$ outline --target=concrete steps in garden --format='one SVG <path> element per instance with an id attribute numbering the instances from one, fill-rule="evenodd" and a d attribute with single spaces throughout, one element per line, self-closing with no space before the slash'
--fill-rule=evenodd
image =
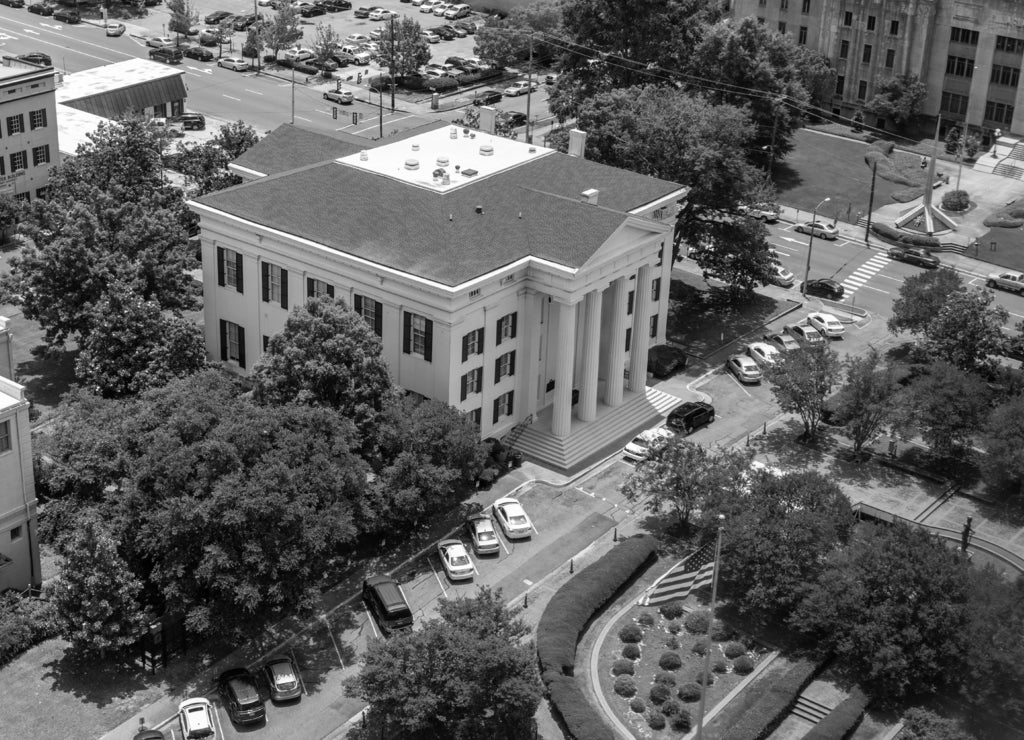
<path id="1" fill-rule="evenodd" d="M 819 722 L 832 711 L 832 708 L 801 694 L 797 699 L 796 703 L 791 713 L 796 716 L 815 724 Z"/>
<path id="2" fill-rule="evenodd" d="M 1020 180 L 1024 178 L 1024 163 L 1019 167 L 1005 160 L 1001 162 L 994 168 L 993 173 L 999 176 L 1011 178 Z"/>

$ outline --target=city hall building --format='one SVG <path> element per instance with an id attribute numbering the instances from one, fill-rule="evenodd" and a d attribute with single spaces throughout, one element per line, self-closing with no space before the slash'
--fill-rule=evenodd
<path id="1" fill-rule="evenodd" d="M 363 316 L 380 338 L 394 381 L 404 389 L 451 404 L 473 416 L 483 437 L 501 437 L 519 426 L 519 449 L 551 465 L 569 468 L 675 405 L 678 399 L 646 387 L 648 347 L 665 341 L 674 220 L 684 189 L 678 184 L 588 161 L 582 157 L 584 134 L 574 131 L 569 153 L 446 125 L 381 143 L 324 136 L 286 125 L 275 131 L 231 166 L 248 181 L 190 203 L 201 219 L 206 343 L 210 355 L 241 375 L 249 373 L 272 335 L 281 331 L 288 314 L 309 296 L 329 295 L 341 299 Z"/>

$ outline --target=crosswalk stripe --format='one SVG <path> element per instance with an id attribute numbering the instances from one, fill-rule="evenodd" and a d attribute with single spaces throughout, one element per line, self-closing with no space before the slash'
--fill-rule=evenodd
<path id="1" fill-rule="evenodd" d="M 846 278 L 842 282 L 847 294 L 851 294 L 857 291 L 857 289 L 863 286 L 882 269 L 892 261 L 883 255 L 874 255 L 857 268 Z"/>

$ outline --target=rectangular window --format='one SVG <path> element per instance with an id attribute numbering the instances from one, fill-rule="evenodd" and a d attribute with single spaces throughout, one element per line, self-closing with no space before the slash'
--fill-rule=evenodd
<path id="1" fill-rule="evenodd" d="M 970 46 L 977 46 L 979 35 L 978 31 L 953 26 L 951 28 L 950 39 L 951 43 L 958 43 Z"/>
<path id="2" fill-rule="evenodd" d="M 36 189 L 36 196 L 37 200 L 40 199 L 47 199 L 49 194 L 49 186 Z"/>
<path id="3" fill-rule="evenodd" d="M 866 64 L 871 62 L 872 52 L 872 46 L 869 44 L 865 44 L 863 48 L 862 55 L 862 63 Z"/>
<path id="4" fill-rule="evenodd" d="M 845 81 L 845 76 L 839 75 L 836 79 L 835 95 L 839 96 L 843 95 L 844 91 Z"/>
<path id="5" fill-rule="evenodd" d="M 996 50 L 1014 54 L 1019 54 L 1024 52 L 1024 39 L 1018 39 L 1010 37 L 1001 36 L 997 36 L 996 44 L 995 46 Z"/>
<path id="6" fill-rule="evenodd" d="M 656 338 L 658 333 L 659 315 L 655 314 L 650 317 L 650 329 L 649 336 L 652 338 Z"/>
<path id="7" fill-rule="evenodd" d="M 27 168 L 27 153 L 23 150 L 18 152 L 14 152 L 10 154 L 10 162 L 12 174 L 17 172 L 19 170 L 23 170 Z"/>
<path id="8" fill-rule="evenodd" d="M 10 431 L 10 421 L 0 422 L 0 453 L 10 451 L 12 448 L 12 443 Z"/>
<path id="9" fill-rule="evenodd" d="M 470 420 L 480 428 L 482 421 L 482 409 L 478 408 L 470 411 L 469 416 Z"/>
<path id="10" fill-rule="evenodd" d="M 789 0 L 780 0 L 780 9 L 783 10 L 788 10 Z"/>
<path id="11" fill-rule="evenodd" d="M 483 372 L 483 368 L 475 368 L 462 376 L 460 393 L 462 401 L 465 401 L 468 395 L 482 392 Z"/>
<path id="12" fill-rule="evenodd" d="M 899 32 L 899 20 L 890 20 L 889 34 L 893 36 L 898 36 Z"/>
<path id="13" fill-rule="evenodd" d="M 33 166 L 38 166 L 42 164 L 50 162 L 50 158 L 49 145 L 45 145 L 32 148 L 32 152 Z"/>
<path id="14" fill-rule="evenodd" d="M 38 109 L 40 110 L 31 111 L 29 115 L 30 128 L 33 130 L 40 128 L 46 127 L 47 123 L 46 109 Z"/>
<path id="15" fill-rule="evenodd" d="M 625 351 L 628 352 L 630 351 L 631 342 L 632 338 L 632 328 L 627 327 L 626 331 L 625 340 Z"/>
<path id="16" fill-rule="evenodd" d="M 220 320 L 221 360 L 226 362 L 231 361 L 236 362 L 243 370 L 246 366 L 245 359 L 245 337 L 244 328 L 232 322 Z"/>
<path id="17" fill-rule="evenodd" d="M 766 7 L 767 2 L 765 1 L 767 0 L 758 0 L 758 6 L 761 7 Z"/>
<path id="18" fill-rule="evenodd" d="M 288 309 L 288 271 L 276 265 L 266 262 L 261 262 L 262 292 L 262 301 L 267 302 L 277 303 L 284 309 Z"/>
<path id="19" fill-rule="evenodd" d="M 867 96 L 867 81 L 861 80 L 858 84 L 858 96 L 857 96 L 859 100 L 865 100 Z"/>
<path id="20" fill-rule="evenodd" d="M 853 14 L 849 11 L 845 11 L 843 19 L 843 26 L 852 27 L 853 23 Z"/>
<path id="21" fill-rule="evenodd" d="M 479 328 L 464 335 L 462 341 L 462 361 L 466 362 L 471 355 L 478 355 L 483 353 L 484 349 L 484 328 Z"/>
<path id="22" fill-rule="evenodd" d="M 371 298 L 356 294 L 353 299 L 353 307 L 355 312 L 363 317 L 378 337 L 382 337 L 383 309 L 383 304 Z"/>
<path id="23" fill-rule="evenodd" d="M 262 350 L 265 354 L 269 345 L 270 337 L 266 335 L 262 335 Z"/>
<path id="24" fill-rule="evenodd" d="M 508 391 L 494 400 L 493 423 L 497 424 L 501 417 L 506 416 L 511 416 L 513 413 L 513 407 L 514 391 Z"/>
<path id="25" fill-rule="evenodd" d="M 5 162 L 1 154 L 0 156 L 0 175 L 2 175 L 6 174 L 6 171 Z"/>
<path id="26" fill-rule="evenodd" d="M 217 252 L 218 285 L 224 287 L 234 287 L 238 293 L 243 293 L 242 264 L 242 254 L 229 249 L 218 247 Z"/>
<path id="27" fill-rule="evenodd" d="M 849 40 L 841 40 L 839 54 L 839 59 L 847 59 L 849 55 Z"/>
<path id="28" fill-rule="evenodd" d="M 886 49 L 885 68 L 891 69 L 894 67 L 895 57 L 895 49 Z"/>
<path id="29" fill-rule="evenodd" d="M 651 293 L 651 300 L 656 301 L 660 300 L 660 296 L 661 278 L 656 278 L 652 280 Z"/>
<path id="30" fill-rule="evenodd" d="M 798 44 L 804 45 L 807 43 L 808 27 L 804 26 L 800 26 L 798 34 Z"/>
<path id="31" fill-rule="evenodd" d="M 16 201 L 26 202 L 26 203 L 30 201 L 30 195 L 27 191 L 22 193 L 17 193 L 14 197 Z"/>
<path id="32" fill-rule="evenodd" d="M 801 13 L 804 14 L 810 14 L 810 8 L 811 0 L 802 0 Z"/>
<path id="33" fill-rule="evenodd" d="M 15 527 L 10 530 L 10 538 L 13 543 L 21 539 L 23 535 L 23 529 L 21 525 Z"/>
<path id="34" fill-rule="evenodd" d="M 311 278 L 307 278 L 307 298 L 319 298 L 323 296 L 334 298 L 335 293 L 334 286 L 320 280 Z"/>
<path id="35" fill-rule="evenodd" d="M 973 77 L 974 65 L 974 60 L 972 59 L 955 56 L 947 56 L 946 74 L 951 76 L 969 78 Z"/>
<path id="36" fill-rule="evenodd" d="M 780 34 L 785 34 L 786 32 L 786 22 L 782 21 L 778 21 L 778 30 Z"/>
<path id="37" fill-rule="evenodd" d="M 1014 112 L 1014 106 L 1009 104 L 999 103 L 988 101 L 985 108 L 985 121 L 991 121 L 1009 126 L 1013 118 Z"/>
<path id="38" fill-rule="evenodd" d="M 991 83 L 1015 88 L 1018 87 L 1020 70 L 1019 68 L 999 65 L 993 65 L 991 76 Z"/>
<path id="39" fill-rule="evenodd" d="M 496 333 L 496 345 L 500 345 L 505 339 L 513 339 L 516 337 L 517 325 L 517 311 L 504 316 L 497 320 Z"/>
<path id="40" fill-rule="evenodd" d="M 515 351 L 510 351 L 498 357 L 495 361 L 495 378 L 494 382 L 498 383 L 503 377 L 515 375 Z"/>
<path id="41" fill-rule="evenodd" d="M 424 317 L 410 312 L 404 312 L 403 327 L 403 352 L 421 357 L 428 362 L 432 360 L 433 321 Z"/>
<path id="42" fill-rule="evenodd" d="M 9 136 L 12 135 L 24 132 L 24 118 L 23 114 L 15 114 L 6 118 L 7 124 L 7 132 Z"/>
<path id="43" fill-rule="evenodd" d="M 761 25 L 765 25 L 766 19 L 763 17 L 758 16 L 760 17 L 757 17 L 757 23 Z M 761 0 L 762 3 L 765 0 Z"/>
<path id="44" fill-rule="evenodd" d="M 940 101 L 940 110 L 943 112 L 961 115 L 966 115 L 967 105 L 967 96 L 947 92 L 943 92 Z"/>
<path id="45" fill-rule="evenodd" d="M 631 315 L 633 314 L 635 298 L 635 290 L 630 290 L 627 295 L 627 315 Z"/>
<path id="46" fill-rule="evenodd" d="M 866 20 L 866 31 L 874 31 L 876 27 L 876 17 L 869 15 Z"/>

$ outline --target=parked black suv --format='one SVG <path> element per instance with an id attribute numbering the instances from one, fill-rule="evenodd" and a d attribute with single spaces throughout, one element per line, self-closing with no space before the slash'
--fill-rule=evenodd
<path id="1" fill-rule="evenodd" d="M 198 113 L 185 113 L 168 118 L 168 123 L 176 123 L 181 125 L 184 130 L 204 130 L 206 126 L 205 115 Z"/>
<path id="2" fill-rule="evenodd" d="M 171 47 L 164 47 L 150 50 L 149 55 L 152 60 L 162 62 L 168 64 L 174 64 L 181 63 L 184 55 L 180 49 Z"/>
<path id="3" fill-rule="evenodd" d="M 715 409 L 711 404 L 704 402 L 686 402 L 679 406 L 670 413 L 667 419 L 667 426 L 674 431 L 682 431 L 688 435 L 698 427 L 713 422 L 715 418 Z"/>
<path id="4" fill-rule="evenodd" d="M 0 0 L 0 5 L 3 5 L 14 8 L 24 8 L 25 4 L 24 0 Z"/>
<path id="5" fill-rule="evenodd" d="M 255 678 L 251 672 L 244 668 L 235 668 L 222 673 L 217 680 L 217 687 L 232 721 L 238 724 L 253 724 L 265 720 L 265 706 Z"/>
<path id="6" fill-rule="evenodd" d="M 411 610 L 400 586 L 395 580 L 387 576 L 370 576 L 364 580 L 362 594 L 363 599 L 379 626 L 382 633 L 386 636 L 395 631 L 404 631 L 412 629 L 413 619 Z"/>
<path id="7" fill-rule="evenodd" d="M 55 11 L 52 16 L 54 20 L 70 24 L 77 24 L 81 22 L 81 19 L 78 11 L 69 9 L 61 9 Z"/>

